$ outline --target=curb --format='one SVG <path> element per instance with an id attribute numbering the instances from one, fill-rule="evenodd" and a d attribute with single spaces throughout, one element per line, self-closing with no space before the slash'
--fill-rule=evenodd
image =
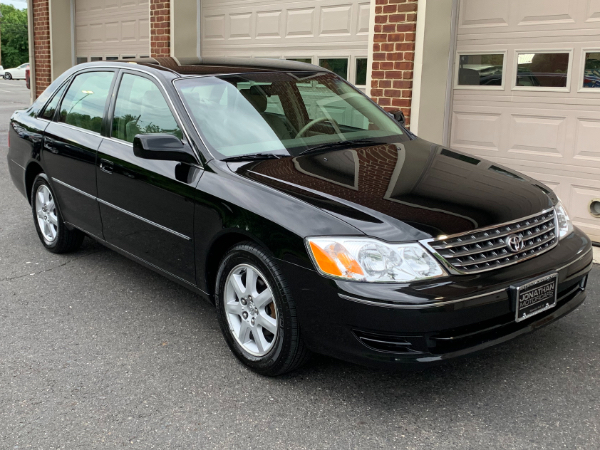
<path id="1" fill-rule="evenodd" d="M 593 262 L 597 264 L 600 264 L 600 247 L 594 246 L 593 249 Z"/>

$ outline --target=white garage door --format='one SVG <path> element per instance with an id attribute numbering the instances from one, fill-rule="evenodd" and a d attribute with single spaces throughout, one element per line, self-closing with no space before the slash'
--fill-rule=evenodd
<path id="1" fill-rule="evenodd" d="M 310 0 L 299 2 L 291 0 L 202 0 L 202 56 L 226 56 L 259 57 L 294 59 L 323 65 L 348 79 L 351 83 L 361 86 L 366 85 L 370 2 L 366 0 Z"/>
<path id="2" fill-rule="evenodd" d="M 148 57 L 150 53 L 149 0 L 75 0 L 76 40 L 76 54 L 78 63 L 106 59 L 142 57 Z"/>
<path id="3" fill-rule="evenodd" d="M 453 147 L 497 162 L 525 173 L 545 183 L 555 191 L 566 205 L 575 224 L 583 229 L 596 241 L 600 242 L 600 0 L 461 0 L 460 4 L 452 111 L 451 143 Z"/>

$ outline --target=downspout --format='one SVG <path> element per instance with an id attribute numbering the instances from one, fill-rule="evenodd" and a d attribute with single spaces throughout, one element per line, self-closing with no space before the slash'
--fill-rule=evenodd
<path id="1" fill-rule="evenodd" d="M 375 16 L 376 6 L 376 0 L 371 0 L 370 3 L 369 24 L 368 47 L 368 60 L 367 72 L 366 87 L 365 91 L 366 95 L 370 97 L 372 76 L 373 55 L 374 39 Z"/>
<path id="2" fill-rule="evenodd" d="M 29 51 L 30 73 L 30 103 L 33 103 L 37 97 L 36 81 L 35 58 L 34 26 L 33 23 L 33 0 L 27 0 L 28 29 L 28 43 Z"/>

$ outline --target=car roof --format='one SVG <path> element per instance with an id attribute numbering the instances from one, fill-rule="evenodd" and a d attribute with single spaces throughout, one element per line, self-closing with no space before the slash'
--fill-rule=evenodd
<path id="1" fill-rule="evenodd" d="M 134 64 L 178 74 L 182 76 L 207 75 L 212 75 L 232 73 L 284 71 L 310 71 L 329 72 L 327 69 L 310 64 L 280 59 L 212 57 L 192 58 L 158 57 L 156 58 L 146 58 L 124 59 L 109 61 L 101 61 L 81 64 L 76 67 L 87 66 L 93 67 L 98 66 L 106 67 L 112 65 L 122 67 L 128 64 Z"/>

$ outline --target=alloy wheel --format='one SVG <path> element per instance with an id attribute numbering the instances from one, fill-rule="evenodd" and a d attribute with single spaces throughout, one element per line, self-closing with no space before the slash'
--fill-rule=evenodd
<path id="1" fill-rule="evenodd" d="M 58 221 L 55 201 L 52 193 L 46 185 L 40 185 L 35 194 L 35 209 L 39 228 L 46 243 L 49 245 L 56 241 L 58 234 Z"/>
<path id="2" fill-rule="evenodd" d="M 226 280 L 224 294 L 224 307 L 230 331 L 238 343 L 244 350 L 252 355 L 260 357 L 266 355 L 274 345 L 278 331 L 278 316 L 272 290 L 266 279 L 257 268 L 249 264 L 239 264 L 231 270 Z"/>

